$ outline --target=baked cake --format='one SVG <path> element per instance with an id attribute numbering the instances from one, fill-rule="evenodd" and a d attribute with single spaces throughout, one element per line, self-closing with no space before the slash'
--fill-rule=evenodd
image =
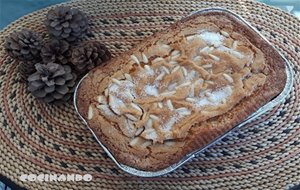
<path id="1" fill-rule="evenodd" d="M 145 171 L 156 171 L 167 167 L 179 161 L 187 154 L 204 147 L 229 130 L 244 120 L 252 113 L 280 93 L 284 87 L 286 78 L 284 61 L 277 52 L 254 31 L 230 14 L 217 11 L 192 15 L 176 23 L 167 29 L 151 37 L 130 51 L 91 71 L 79 87 L 77 95 L 77 105 L 79 112 L 85 119 L 98 138 L 111 152 L 120 163 Z"/>

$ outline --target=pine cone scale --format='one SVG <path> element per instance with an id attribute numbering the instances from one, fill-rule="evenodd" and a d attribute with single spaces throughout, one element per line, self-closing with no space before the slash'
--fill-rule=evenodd
<path id="1" fill-rule="evenodd" d="M 53 96 L 53 98 L 58 100 L 63 98 L 64 95 L 57 92 L 54 92 L 52 96 Z"/>
<path id="2" fill-rule="evenodd" d="M 39 73 L 35 73 L 33 74 L 28 77 L 28 81 L 31 82 L 35 81 L 36 80 L 40 79 L 40 74 Z"/>
<path id="3" fill-rule="evenodd" d="M 67 86 L 61 85 L 63 86 L 58 86 L 56 87 L 56 91 L 60 93 L 60 94 L 64 94 L 63 95 L 67 93 L 69 89 L 68 88 Z"/>
<path id="4" fill-rule="evenodd" d="M 44 89 L 47 94 L 53 92 L 54 92 L 55 88 L 54 84 L 53 86 L 48 86 L 44 88 Z"/>
<path id="5" fill-rule="evenodd" d="M 35 97 L 40 98 L 42 98 L 46 96 L 46 92 L 44 90 L 40 89 L 33 91 L 32 93 Z"/>
<path id="6" fill-rule="evenodd" d="M 46 103 L 50 103 L 54 101 L 55 100 L 53 96 L 50 96 L 48 95 L 44 98 L 43 99 Z"/>
<path id="7" fill-rule="evenodd" d="M 51 27 L 55 27 L 61 23 L 58 21 L 54 21 L 50 23 L 50 25 Z"/>
<path id="8" fill-rule="evenodd" d="M 34 91 L 42 88 L 46 85 L 44 83 L 37 81 L 32 82 L 32 85 L 30 87 L 30 91 Z"/>
<path id="9" fill-rule="evenodd" d="M 64 85 L 66 81 L 65 80 L 64 78 L 56 78 L 55 80 L 55 84 L 58 85 Z"/>

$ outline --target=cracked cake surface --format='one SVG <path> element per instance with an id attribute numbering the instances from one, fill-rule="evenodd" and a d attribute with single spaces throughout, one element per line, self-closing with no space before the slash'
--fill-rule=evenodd
<path id="1" fill-rule="evenodd" d="M 102 143 L 108 148 L 120 163 L 143 170 L 154 171 L 162 169 L 177 162 L 187 154 L 204 147 L 245 119 L 258 108 L 269 101 L 282 91 L 286 79 L 284 61 L 276 51 L 252 30 L 229 14 L 220 12 L 190 16 L 174 24 L 166 30 L 156 34 L 128 52 L 93 70 L 82 82 L 78 90 L 77 104 L 78 109 Z"/>

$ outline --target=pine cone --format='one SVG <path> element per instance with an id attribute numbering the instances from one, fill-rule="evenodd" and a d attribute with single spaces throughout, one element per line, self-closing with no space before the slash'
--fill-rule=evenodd
<path id="1" fill-rule="evenodd" d="M 45 64 L 50 63 L 66 64 L 70 61 L 68 61 L 71 56 L 70 50 L 70 46 L 68 42 L 64 40 L 51 39 L 46 43 L 45 43 L 41 50 L 41 56 Z"/>
<path id="2" fill-rule="evenodd" d="M 19 63 L 18 67 L 18 71 L 20 74 L 22 82 L 27 81 L 28 76 L 34 73 L 35 71 L 35 67 L 36 61 L 23 61 Z"/>
<path id="3" fill-rule="evenodd" d="M 33 31 L 31 31 L 27 29 L 24 29 L 19 32 L 14 32 L 8 36 L 5 40 L 4 47 L 8 54 L 12 57 L 19 60 L 24 61 L 31 61 L 35 59 L 38 60 L 40 57 L 40 52 L 42 44 L 42 40 L 41 36 L 37 33 Z"/>
<path id="4" fill-rule="evenodd" d="M 110 59 L 111 55 L 107 48 L 104 45 L 97 41 L 89 41 L 84 43 L 80 46 L 73 49 L 72 52 L 71 62 L 74 66 L 76 71 L 79 73 L 83 74 L 97 66 Z"/>
<path id="5" fill-rule="evenodd" d="M 35 66 L 36 72 L 29 76 L 28 79 L 29 84 L 28 89 L 35 97 L 44 101 L 48 103 L 58 103 L 66 102 L 70 98 L 75 86 L 76 75 L 71 71 L 71 67 L 67 65 L 61 65 L 54 63 L 43 64 L 37 63 Z"/>
<path id="6" fill-rule="evenodd" d="M 48 30 L 49 34 L 59 39 L 64 39 L 70 42 L 76 41 L 78 39 L 82 37 L 87 34 L 88 28 L 88 22 L 87 18 L 85 14 L 79 10 L 75 8 L 71 8 L 67 6 L 61 6 L 50 10 L 47 15 L 47 18 L 45 23 Z"/>

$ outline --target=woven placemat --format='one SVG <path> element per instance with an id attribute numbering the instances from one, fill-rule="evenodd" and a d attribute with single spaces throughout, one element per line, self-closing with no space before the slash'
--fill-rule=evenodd
<path id="1" fill-rule="evenodd" d="M 79 8 L 89 15 L 93 36 L 88 38 L 99 40 L 106 44 L 114 56 L 129 49 L 134 45 L 153 33 L 162 29 L 191 12 L 202 8 L 213 7 L 221 7 L 231 9 L 242 16 L 266 36 L 287 58 L 292 63 L 295 75 L 294 88 L 286 101 L 255 121 L 230 135 L 171 174 L 155 178 L 141 178 L 128 175 L 117 168 L 98 145 L 92 135 L 82 123 L 76 114 L 71 103 L 64 106 L 50 106 L 35 100 L 31 95 L 27 93 L 25 84 L 19 82 L 20 78 L 16 71 L 17 63 L 7 56 L 2 48 L 4 37 L 13 31 L 26 27 L 41 32 L 46 32 L 43 23 L 48 8 L 28 15 L 21 18 L 1 31 L 0 44 L 0 141 L 0 174 L 22 187 L 29 189 L 196 189 L 284 189 L 300 183 L 300 88 L 300 40 L 300 22 L 297 18 L 279 10 L 250 0 L 241 0 L 237 1 L 223 0 L 200 1 L 180 0 L 169 1 L 157 0 L 142 1 L 136 0 L 128 1 L 98 0 L 78 1 L 69 2 L 68 5 Z M 91 174 L 93 178 L 92 182 L 23 182 L 18 178 L 22 174 L 42 174 Z"/>

